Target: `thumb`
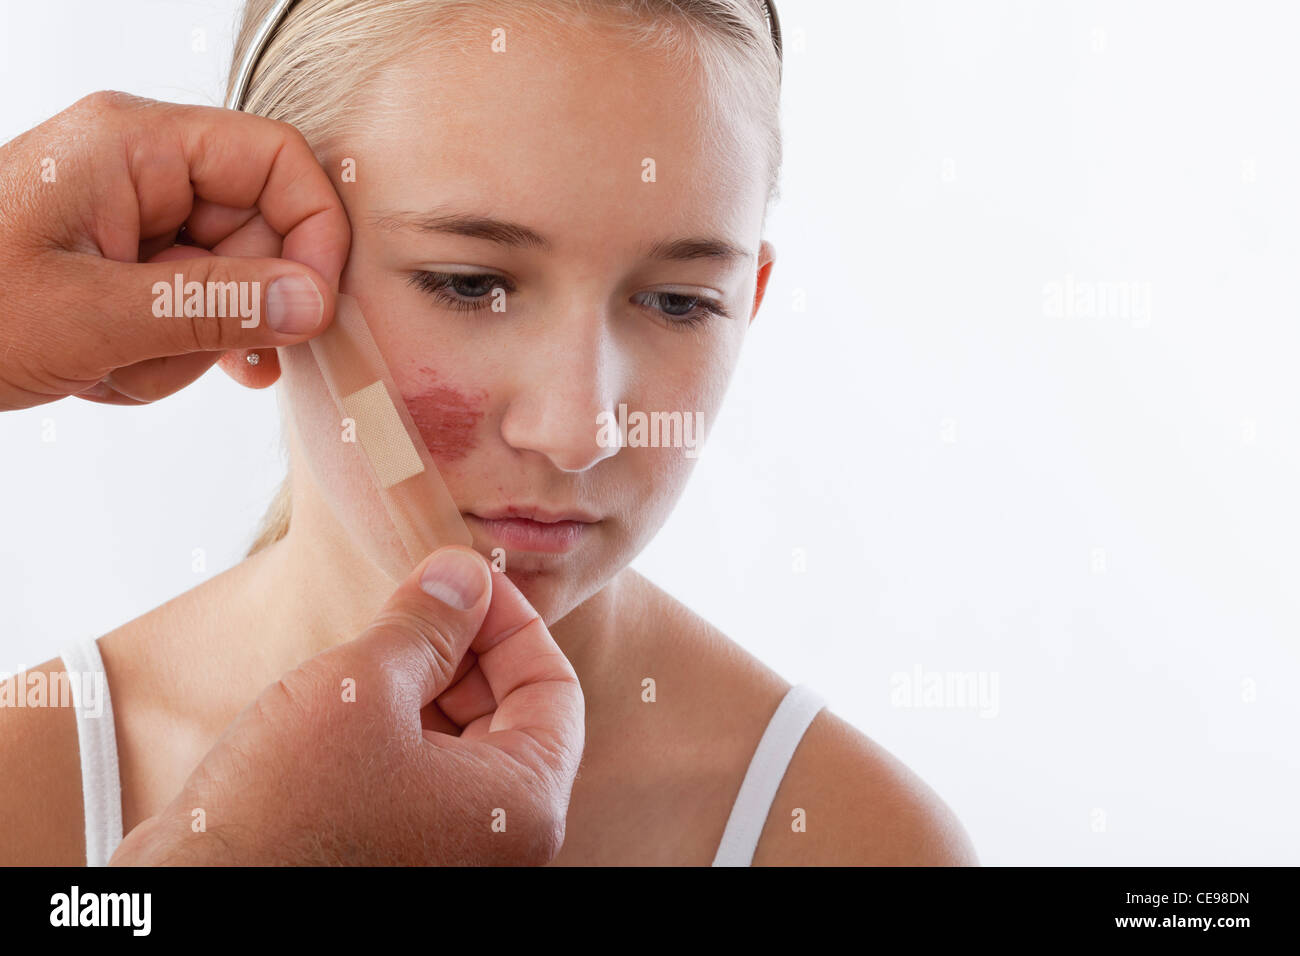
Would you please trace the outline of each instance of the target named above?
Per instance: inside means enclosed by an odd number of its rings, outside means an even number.
[[[372,662],[382,662],[401,686],[396,688],[400,707],[424,707],[452,684],[460,664],[479,631],[489,607],[493,580],[487,561],[474,550],[464,546],[447,546],[432,553],[402,582],[361,637],[348,644],[351,650]]]
[[[310,267],[283,259],[232,257],[199,253],[193,258],[126,264],[98,259],[102,281],[97,287],[114,292],[101,298],[100,309],[112,309],[119,313],[100,316],[113,328],[112,341],[119,367],[147,359],[193,352],[289,346],[321,332],[334,316],[335,290]]]

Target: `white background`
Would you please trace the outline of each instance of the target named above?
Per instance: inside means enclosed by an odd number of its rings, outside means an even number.
[[[1300,145],[1296,6],[1285,2],[969,2],[780,0],[787,36],[783,197],[768,219],[779,262],[724,408],[680,507],[636,566],[792,681],[810,683],[844,716],[919,772],[957,810],[986,864],[1300,864],[1297,674],[1300,578],[1296,352]],[[49,659],[64,642],[106,632],[238,561],[282,470],[274,393],[241,390],[216,369],[178,396],[135,410],[69,401],[0,417],[0,670]],[[98,88],[192,103],[219,103],[235,12],[234,2],[45,2],[0,7],[0,139],[8,139]],[[898,706],[896,675],[916,672],[996,678],[996,709]],[[1068,281],[1150,293],[1150,312],[1060,315],[1049,294]],[[191,571],[192,549],[206,549],[207,572]]]

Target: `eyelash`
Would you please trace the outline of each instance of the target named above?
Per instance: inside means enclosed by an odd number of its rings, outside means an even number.
[[[423,270],[417,270],[410,275],[409,283],[427,293],[436,300],[454,310],[468,312],[487,308],[491,301],[491,291],[502,287],[508,294],[515,291],[513,285],[503,277],[494,274],[446,273]],[[664,298],[690,300],[696,304],[693,310],[681,316],[658,312],[675,331],[699,326],[716,316],[725,318],[730,315],[720,303],[700,296],[665,292],[651,292],[643,294],[654,298],[658,301]],[[462,298],[454,293],[453,286],[459,280],[493,280],[488,293],[470,298]]]

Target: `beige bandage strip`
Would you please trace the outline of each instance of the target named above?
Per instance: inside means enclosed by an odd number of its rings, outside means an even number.
[[[431,552],[447,544],[472,545],[472,537],[396,387],[393,378],[354,298],[340,293],[332,326],[309,343],[342,418],[353,420],[358,446],[409,559],[406,574]]]

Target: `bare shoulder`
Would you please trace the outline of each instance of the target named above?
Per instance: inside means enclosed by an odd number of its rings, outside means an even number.
[[[83,865],[85,856],[80,760],[75,713],[60,696],[67,692],[66,668],[59,657],[13,676],[0,687],[4,705],[0,707],[0,865]]]
[[[754,865],[815,865],[848,866],[871,865],[936,866],[979,865],[971,839],[954,813],[926,783],[889,752],[826,708],[811,723],[794,755],[776,795],[753,861]]]
[[[752,863],[758,865],[978,865],[970,839],[953,812],[931,788],[897,758],[825,707],[809,726],[795,752],[773,802]],[[658,667],[691,703],[683,708],[673,729],[678,743],[670,751],[689,758],[664,771],[674,780],[687,779],[692,818],[699,822],[693,833],[703,848],[697,863],[711,859],[759,740],[791,684],[699,615],[640,575],[629,573],[629,595],[638,620],[652,622]],[[795,811],[799,811],[805,826],[797,829]]]

